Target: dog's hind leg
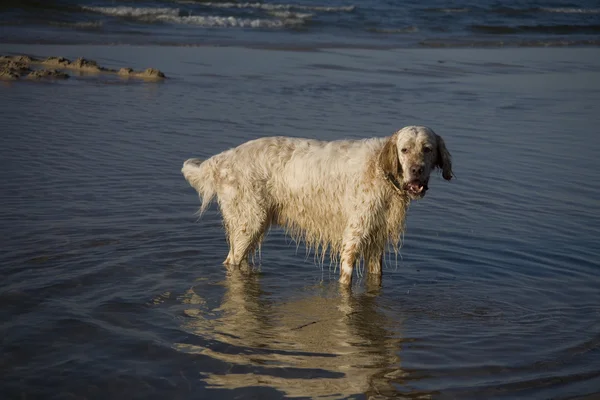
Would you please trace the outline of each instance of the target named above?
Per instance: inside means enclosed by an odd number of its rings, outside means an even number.
[[[252,252],[256,250],[269,226],[268,215],[267,210],[254,199],[243,198],[245,199],[234,198],[233,201],[223,202],[220,204],[226,230],[229,247],[229,253],[223,264],[238,265],[248,262],[248,257]]]

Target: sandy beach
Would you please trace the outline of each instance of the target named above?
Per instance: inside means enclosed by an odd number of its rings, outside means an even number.
[[[0,80],[2,141],[0,150],[0,232],[3,242],[0,300],[3,312],[0,385],[6,398],[348,398],[591,398],[600,394],[600,265],[600,179],[596,173],[600,163],[600,48],[487,48],[393,49],[355,48],[269,49],[213,46],[53,45],[0,44],[0,55],[93,60],[110,74],[65,67],[70,79]],[[358,275],[351,295],[338,292],[336,267],[317,264],[278,230],[271,231],[253,272],[226,271],[221,264],[227,250],[216,206],[197,221],[198,198],[179,173],[184,159],[206,157],[256,137],[279,135],[329,140],[390,135],[401,126],[428,125],[444,137],[454,159],[455,182],[433,176],[426,199],[411,204],[401,256],[386,258],[384,287],[371,289]],[[117,73],[122,68],[161,70],[167,80],[125,79]]]

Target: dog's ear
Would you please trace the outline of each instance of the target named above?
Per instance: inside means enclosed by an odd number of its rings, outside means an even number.
[[[386,176],[391,176],[396,180],[396,184],[401,182],[402,171],[401,166],[399,161],[397,145],[397,134],[394,134],[387,140],[379,156],[379,164]]]
[[[445,180],[451,180],[453,176],[451,155],[447,149],[444,141],[441,136],[436,134],[437,146],[437,158],[434,165],[442,170],[442,175]]]

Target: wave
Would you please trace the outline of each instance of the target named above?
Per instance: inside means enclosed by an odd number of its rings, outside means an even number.
[[[298,13],[290,11],[269,11],[268,14],[278,18],[289,19],[307,19],[312,17],[314,15],[311,13]]]
[[[164,16],[164,15],[171,16],[178,16],[180,12],[179,8],[159,8],[141,7],[143,8],[122,6],[110,7],[80,6],[84,10],[111,16],[132,17],[141,17]]]
[[[213,2],[204,2],[199,4],[210,7],[217,8],[248,8],[268,10],[301,10],[323,12],[352,12],[357,7],[353,5],[336,7],[324,6],[313,6],[290,4],[253,3]]]
[[[257,19],[216,16],[186,16],[158,15],[155,20],[159,21],[183,24],[191,24],[209,28],[220,27],[254,28],[279,28],[299,26],[303,24],[305,20],[299,19]]]
[[[463,7],[461,8],[429,8],[425,10],[427,11],[434,12],[453,13],[458,13],[467,12],[471,11],[471,9],[467,7]]]
[[[516,8],[505,6],[500,7],[486,8],[481,7],[441,8],[426,8],[425,11],[443,13],[455,13],[476,12],[496,14],[502,14],[517,15],[521,14],[544,13],[582,14],[600,14],[600,8],[579,8],[557,7],[536,7]]]
[[[593,24],[595,25],[531,25],[509,26],[487,25],[471,25],[470,30],[477,32],[491,34],[506,34],[529,33],[560,34],[574,34],[578,33],[582,34],[589,33],[600,33],[600,25]]]
[[[178,8],[155,8],[143,7],[139,8],[122,6],[112,7],[102,7],[82,6],[83,10],[99,13],[104,15],[122,17],[132,17],[142,19],[146,22],[166,22],[180,24],[196,25],[209,28],[218,27],[261,28],[277,28],[292,27],[301,25],[313,14],[308,14],[296,13],[287,11],[281,12],[274,11],[273,13],[276,18],[272,19],[262,18],[241,18],[230,16],[219,16],[183,15]]]
[[[573,8],[553,8],[541,7],[540,10],[546,12],[555,13],[578,14],[596,14],[600,13],[600,8],[591,9]]]
[[[103,27],[103,23],[101,21],[79,22],[57,22],[51,21],[49,24],[52,26],[63,27],[67,28],[80,29],[99,29]]]

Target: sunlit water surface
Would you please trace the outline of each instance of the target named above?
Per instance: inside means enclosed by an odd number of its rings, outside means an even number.
[[[171,78],[162,83],[127,81],[107,75],[79,75],[63,82],[1,83],[0,232],[2,240],[0,293],[1,337],[0,385],[7,398],[272,398],[286,397],[505,398],[567,398],[600,392],[600,137],[600,54],[597,49],[449,50],[328,50],[316,52],[267,51],[236,48],[2,46],[2,52],[89,57],[108,67],[160,68]],[[409,124],[426,124],[443,136],[453,155],[457,179],[448,184],[436,175],[424,200],[411,205],[401,254],[387,257],[382,288],[373,288],[357,275],[351,294],[338,289],[335,265],[320,265],[277,230],[271,232],[253,271],[227,270],[220,264],[228,252],[216,207],[197,221],[198,198],[179,173],[184,158],[206,157],[250,139],[272,135],[331,139],[383,136]]]

